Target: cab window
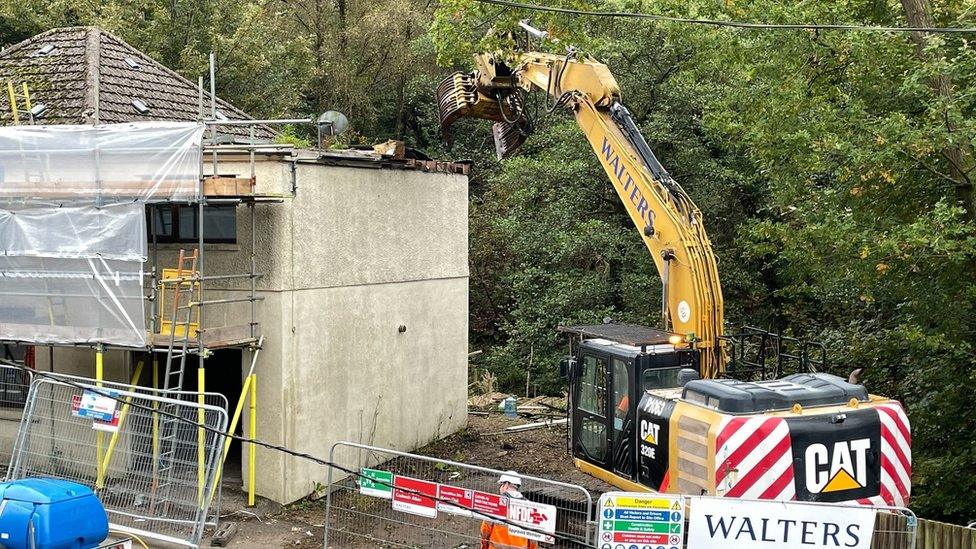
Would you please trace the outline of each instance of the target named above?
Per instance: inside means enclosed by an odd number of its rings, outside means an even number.
[[[605,359],[588,356],[584,356],[581,374],[580,387],[580,409],[602,417],[606,417],[606,399],[607,395],[606,370],[606,363]]]
[[[581,421],[580,432],[580,443],[588,456],[597,461],[604,461],[607,456],[608,443],[607,432],[607,426],[604,419],[598,420],[588,416],[584,416]]]
[[[682,368],[650,368],[644,370],[642,376],[641,387],[643,391],[654,389],[674,388],[679,386],[679,373]]]
[[[622,360],[614,358],[612,359],[613,373],[613,380],[614,426],[617,431],[623,429],[623,420],[627,415],[630,405],[629,396],[630,392],[629,383],[628,366],[626,362]]]

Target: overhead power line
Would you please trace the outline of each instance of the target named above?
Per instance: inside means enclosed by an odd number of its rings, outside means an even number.
[[[873,32],[918,32],[948,34],[976,34],[976,27],[892,27],[838,24],[799,23],[795,24],[772,24],[678,17],[637,12],[595,11],[546,6],[509,0],[476,0],[477,2],[494,5],[536,11],[574,15],[611,18],[632,18],[708,26],[762,30],[831,30]]]

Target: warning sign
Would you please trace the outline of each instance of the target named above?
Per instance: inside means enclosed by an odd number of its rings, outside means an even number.
[[[93,420],[92,427],[96,430],[110,432],[117,432],[120,424],[120,411],[115,407],[116,401],[110,398],[91,392],[93,398],[85,398],[91,391],[86,391],[84,395],[71,395],[71,401],[72,415],[76,417],[89,418]],[[105,392],[116,396],[119,393],[112,391]],[[105,401],[99,401],[94,399],[103,399]]]
[[[499,495],[478,491],[474,491],[472,497],[472,509],[496,518],[507,518],[507,506],[508,498],[503,498]]]
[[[660,494],[612,492],[602,495],[599,504],[600,519],[598,536],[600,549],[615,548],[619,545],[651,546],[657,549],[682,549],[685,535],[684,520],[684,497]]]
[[[510,535],[552,544],[555,540],[557,508],[552,505],[449,485],[443,485],[433,482],[397,475],[391,472],[364,468],[360,470],[359,490],[362,495],[391,499],[394,510],[435,519],[439,512],[482,519],[496,519],[507,522]]]
[[[438,487],[437,483],[396,475],[394,479],[394,484],[392,509],[430,518],[437,518],[437,508],[435,503]]]
[[[556,516],[557,508],[552,505],[534,502],[523,499],[508,499],[508,519],[529,529],[518,528],[510,525],[508,529],[511,534],[546,543],[555,543]]]
[[[85,390],[81,397],[77,410],[73,409],[73,413],[79,417],[84,417],[93,419],[108,423],[112,422],[115,417],[115,412],[117,401],[113,397],[117,397],[118,393],[115,391],[102,391],[106,394],[100,394],[91,390]]]
[[[473,504],[473,490],[446,485],[438,485],[438,499],[447,501],[437,501],[437,509],[442,512],[464,516],[471,516],[471,508]]]

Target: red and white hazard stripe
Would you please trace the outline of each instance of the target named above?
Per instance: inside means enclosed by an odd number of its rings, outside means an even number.
[[[735,417],[726,419],[719,428],[716,440],[716,484],[718,493],[730,497],[753,499],[792,500],[795,496],[792,446],[788,425],[784,419],[775,417]]]
[[[881,421],[881,491],[880,496],[888,505],[899,506],[906,506],[910,498],[912,469],[911,460],[911,441],[910,424],[906,414],[900,404],[896,402],[890,402],[876,407]]]
[[[911,444],[910,423],[901,405],[896,401],[876,406],[881,421],[880,494],[872,497],[859,499],[857,503],[870,506],[907,506],[910,498],[912,469],[911,464]]]

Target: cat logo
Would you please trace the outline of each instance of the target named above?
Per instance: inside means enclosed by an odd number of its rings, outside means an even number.
[[[826,445],[818,443],[809,445],[805,452],[805,466],[806,488],[812,494],[839,492],[867,487],[868,470],[867,458],[871,445],[870,437],[846,441],[838,441],[830,448]]]
[[[660,429],[660,425],[644,420],[642,420],[640,424],[640,438],[648,444],[657,445],[658,438]]]

